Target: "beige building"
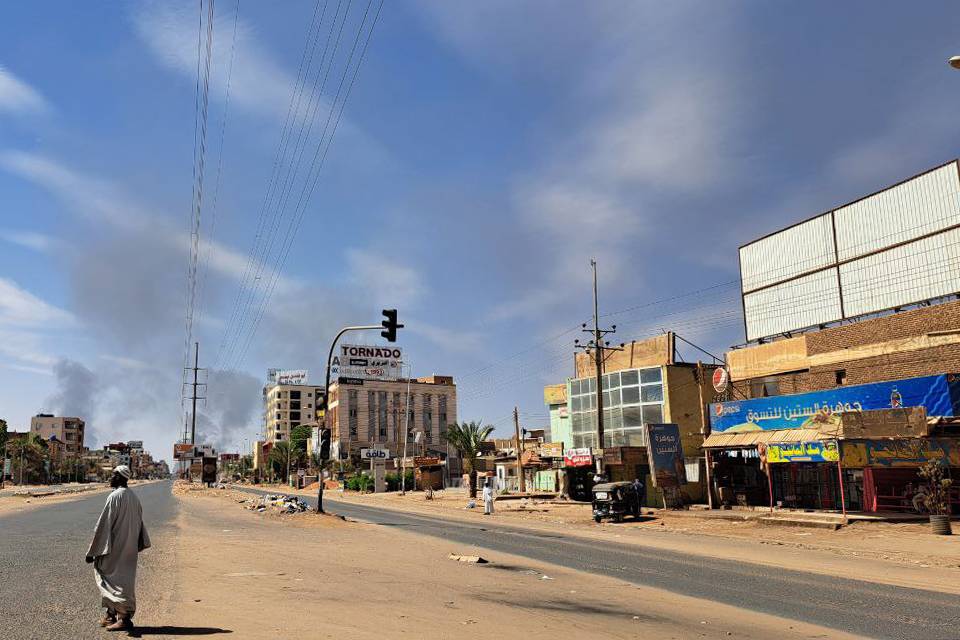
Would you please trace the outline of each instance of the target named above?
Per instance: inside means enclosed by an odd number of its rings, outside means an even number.
[[[52,436],[64,444],[64,452],[68,455],[74,456],[80,454],[83,450],[85,424],[84,420],[78,417],[60,417],[49,414],[39,414],[31,418],[31,432],[36,434],[44,440],[49,441]]]
[[[442,437],[448,425],[457,421],[457,407],[456,388],[452,376],[431,376],[412,380],[385,381],[365,379],[343,378],[331,385],[328,424],[331,429],[332,457],[359,459],[361,449],[370,448],[387,449],[389,458],[402,457],[404,447],[404,425],[408,426],[407,456],[431,456],[449,460],[448,473],[459,473],[459,465],[455,452]],[[419,444],[415,442],[416,432],[422,433]]]
[[[271,384],[264,387],[263,394],[264,407],[263,440],[267,442],[289,441],[291,429],[302,424],[315,422],[318,406],[322,404],[323,388],[318,386],[294,384]]]

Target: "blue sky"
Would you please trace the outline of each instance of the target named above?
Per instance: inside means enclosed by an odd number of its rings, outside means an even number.
[[[201,290],[193,331],[201,343],[201,367],[215,364],[201,423],[204,436],[226,447],[257,431],[260,381],[267,367],[308,368],[318,381],[328,340],[341,323],[379,322],[380,307],[397,306],[407,327],[401,340],[416,374],[453,374],[460,381],[459,417],[489,421],[505,432],[515,403],[530,426],[543,424],[542,386],[570,374],[575,327],[590,318],[590,257],[600,262],[601,313],[619,326],[618,339],[640,338],[668,328],[717,352],[744,339],[736,286],[738,245],[957,156],[959,74],[944,63],[960,50],[960,8],[955,3],[849,2],[390,2],[385,5],[322,172],[255,335],[231,322],[315,6],[310,2],[252,3],[237,2],[216,2],[202,231]],[[0,20],[0,414],[19,430],[39,409],[84,414],[96,441],[141,438],[165,456],[183,421],[180,390],[193,163],[198,8],[196,3],[4,3]],[[337,79],[367,3],[329,1],[328,10],[351,5],[331,77]],[[290,207],[267,207],[281,230],[296,216]],[[264,261],[263,289],[280,256],[279,241]],[[323,120],[334,93],[331,86],[317,110]],[[223,109],[232,50],[229,108]],[[319,123],[305,146],[313,154]]]

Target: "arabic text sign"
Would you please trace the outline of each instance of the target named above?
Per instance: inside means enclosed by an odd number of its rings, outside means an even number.
[[[649,463],[653,477],[654,485],[658,487],[678,487],[686,482],[686,477],[682,446],[678,424],[644,424],[648,443],[647,450]]]
[[[711,428],[713,432],[735,432],[800,428],[816,428],[821,424],[836,424],[840,417],[833,415],[844,412],[909,407],[924,407],[928,416],[955,416],[960,409],[960,401],[953,403],[952,394],[960,398],[960,382],[954,373],[851,386],[807,393],[710,404]]]
[[[565,450],[564,455],[564,461],[566,466],[571,467],[576,467],[589,466],[593,463],[591,448],[570,448]]]
[[[361,451],[361,458],[365,460],[371,459],[380,460],[387,460],[390,456],[389,451],[386,449],[362,448]]]
[[[846,441],[842,443],[843,462],[844,466],[855,468],[866,467],[916,467],[930,460],[941,460],[952,466],[960,466],[960,449],[949,440],[933,438],[906,438],[902,439],[858,441]]]
[[[335,379],[341,377],[363,379],[396,380],[401,376],[402,349],[398,347],[387,347],[372,345],[362,345],[342,344],[332,360],[331,367],[331,377]]]
[[[769,444],[766,449],[767,463],[804,462],[837,462],[839,458],[839,453],[836,441],[814,441],[808,442]]]

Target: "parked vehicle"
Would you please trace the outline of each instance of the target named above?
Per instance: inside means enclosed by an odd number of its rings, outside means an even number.
[[[641,500],[634,487],[632,482],[611,482],[598,484],[593,487],[593,515],[595,522],[599,523],[604,518],[611,518],[617,522],[621,522],[626,516],[633,516],[639,518],[641,514]]]

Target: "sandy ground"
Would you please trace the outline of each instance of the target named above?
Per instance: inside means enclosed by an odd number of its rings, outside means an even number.
[[[714,557],[723,557],[742,561],[919,588],[931,588],[960,594],[960,535],[934,537],[925,523],[882,523],[858,522],[836,531],[761,524],[755,521],[733,521],[693,515],[689,511],[681,515],[659,510],[642,521],[596,524],[591,520],[589,507],[584,504],[563,505],[509,500],[497,502],[493,520],[505,524],[602,540],[610,540]],[[332,499],[474,522],[485,518],[481,509],[466,509],[467,497],[463,491],[436,492],[434,500],[426,501],[423,492],[410,492],[404,497],[397,493],[369,494],[329,492]]]
[[[381,638],[385,636],[451,638],[495,636],[499,639],[560,637],[623,638],[851,638],[835,631],[760,614],[751,614],[748,621],[739,609],[534,562],[522,558],[461,547],[403,531],[312,514],[279,515],[245,510],[236,500],[251,497],[228,490],[176,489],[181,506],[176,539],[161,541],[175,549],[176,573],[168,597],[137,615],[139,625],[174,625],[195,635],[229,631],[236,638]],[[449,553],[481,553],[492,562],[486,565],[466,564],[448,560]]]

